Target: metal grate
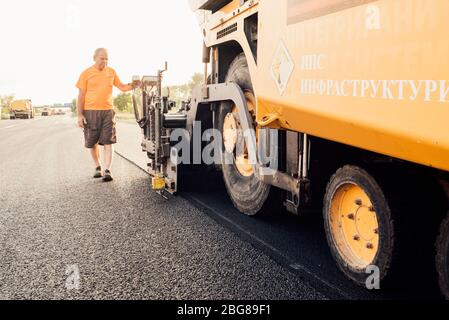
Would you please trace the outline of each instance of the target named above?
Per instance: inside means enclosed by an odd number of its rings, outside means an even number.
[[[228,35],[237,31],[238,30],[237,23],[234,23],[234,24],[222,30],[217,33],[217,40],[222,38]]]

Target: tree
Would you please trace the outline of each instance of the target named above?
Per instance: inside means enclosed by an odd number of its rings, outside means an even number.
[[[10,94],[11,95],[4,95],[0,96],[0,106],[4,108],[8,108],[9,110],[11,103],[12,103],[14,99],[14,95]]]
[[[114,99],[114,106],[121,112],[131,112],[132,110],[132,97],[130,93],[124,93],[117,95]]]
[[[4,95],[0,96],[0,110],[1,112],[0,117],[1,119],[1,114],[9,114],[10,110],[11,103],[14,101],[14,95],[10,94],[11,95]]]
[[[188,85],[190,92],[192,91],[195,86],[203,83],[203,74],[199,73],[195,73],[191,78],[190,83],[189,81]]]
[[[168,88],[170,92],[170,100],[174,100],[179,107],[181,103],[184,100],[186,100],[191,96],[193,88],[197,85],[203,83],[203,75],[200,73],[195,73],[191,78],[191,79],[187,84],[172,86],[166,87],[164,91]]]

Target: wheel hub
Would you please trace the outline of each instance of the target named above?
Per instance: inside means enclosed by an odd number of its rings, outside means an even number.
[[[335,193],[332,200],[330,217],[332,229],[332,235],[339,251],[344,260],[352,267],[358,269],[364,269],[373,263],[379,249],[379,226],[377,216],[370,199],[362,188],[352,183],[348,183],[339,187]]]
[[[237,169],[242,176],[247,177],[251,177],[254,173],[253,165],[250,162],[250,160],[247,146],[244,140],[243,131],[238,113],[237,106],[233,105],[232,109],[226,116],[224,120],[223,131],[223,136],[224,146],[227,153],[234,153],[234,162]],[[255,111],[255,100],[254,95],[250,92],[245,92],[245,96],[249,113],[254,119]],[[256,127],[256,140],[258,140],[258,130]]]
[[[238,135],[238,132],[239,128],[238,128],[236,119],[233,112],[227,114],[224,121],[223,134],[224,145],[226,152],[231,153],[233,153],[236,147]]]

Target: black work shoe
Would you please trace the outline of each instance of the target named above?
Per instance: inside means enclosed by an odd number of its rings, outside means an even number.
[[[100,166],[96,168],[95,173],[93,177],[96,179],[98,178],[102,178],[103,176],[103,172],[101,166]]]
[[[113,181],[113,177],[111,172],[109,171],[111,170],[105,170],[103,180],[105,182],[109,182]]]

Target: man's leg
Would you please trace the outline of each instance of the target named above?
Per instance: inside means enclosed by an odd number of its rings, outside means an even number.
[[[104,146],[103,155],[104,159],[103,160],[105,167],[105,174],[103,178],[105,182],[113,181],[113,177],[111,171],[110,171],[112,166],[114,153],[114,149],[113,145],[117,142],[116,131],[115,111],[111,110],[104,113],[104,116],[100,138],[100,144]]]
[[[113,160],[114,148],[112,144],[108,145],[104,145],[103,153],[104,159],[105,169],[104,174],[103,181],[108,182],[113,181],[114,179],[110,170],[112,165]]]
[[[95,169],[96,168],[101,166],[100,162],[99,147],[97,143],[91,150],[90,148],[91,155],[95,165]]]
[[[103,153],[104,165],[105,165],[104,169],[106,170],[110,170],[112,166],[113,163],[114,147],[113,145],[105,145],[104,148]]]
[[[99,153],[99,146],[97,143],[94,147],[90,149],[91,155],[93,160],[95,164],[95,172],[93,177],[96,179],[98,178],[102,178],[104,176],[103,171],[101,167]]]
[[[85,142],[85,146],[89,151],[94,162],[95,168],[95,172],[93,177],[96,179],[103,177],[103,172],[101,167],[100,158],[99,143],[101,132],[98,128],[102,127],[101,126],[101,119],[98,111],[93,110],[91,111],[85,111],[84,114],[87,123],[85,125],[84,130]]]

